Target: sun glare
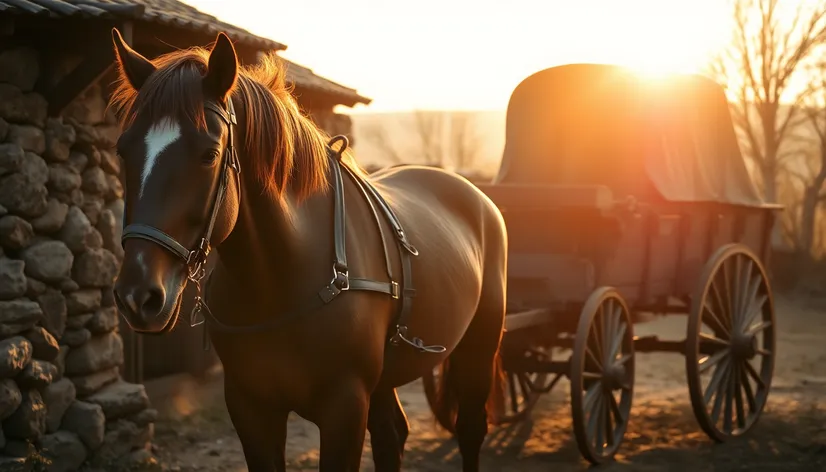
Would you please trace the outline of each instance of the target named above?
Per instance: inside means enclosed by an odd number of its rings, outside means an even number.
[[[660,77],[671,72],[701,72],[712,53],[724,44],[731,29],[728,0],[511,0],[505,3],[498,0],[421,0],[412,8],[408,2],[379,2],[375,0],[312,0],[264,5],[258,0],[185,0],[195,6],[252,31],[290,45],[283,56],[312,68],[315,72],[360,91],[375,100],[361,112],[421,109],[503,109],[513,88],[528,75],[545,68],[568,63],[597,62],[629,66],[650,77]],[[309,27],[306,18],[318,18],[318,11],[336,11],[343,8],[345,12],[322,18]],[[353,26],[342,30],[338,25],[347,23]]]
[[[625,2],[616,2],[593,26],[598,33],[592,37],[592,48],[609,45],[605,54],[607,62],[628,66],[643,75],[654,78],[663,77],[673,73],[697,73],[704,69],[713,53],[724,45],[728,35],[729,19],[727,2],[720,0],[672,1],[630,0]]]

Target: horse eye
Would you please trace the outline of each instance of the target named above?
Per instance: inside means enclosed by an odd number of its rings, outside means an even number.
[[[220,155],[220,151],[216,149],[211,149],[206,152],[203,157],[203,161],[206,163],[211,163],[215,161],[219,156]]]

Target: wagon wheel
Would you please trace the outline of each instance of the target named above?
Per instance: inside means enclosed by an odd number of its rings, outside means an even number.
[[[686,343],[686,365],[690,397],[695,415],[702,429],[713,439],[721,442],[744,433],[754,426],[766,404],[773,374],[775,354],[775,317],[771,290],[765,270],[755,255],[745,245],[731,244],[719,249],[707,263],[694,296],[692,310],[688,323]]]
[[[596,464],[612,459],[624,436],[631,410],[635,365],[633,331],[629,309],[621,296],[613,287],[602,287],[593,292],[582,309],[571,359],[571,398],[574,432],[580,452],[590,462]]]

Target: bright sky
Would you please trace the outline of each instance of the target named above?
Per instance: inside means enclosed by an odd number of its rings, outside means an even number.
[[[512,89],[525,77],[544,68],[571,62],[604,62],[625,64],[651,71],[697,72],[705,63],[709,55],[727,41],[731,27],[729,3],[724,0],[548,0],[309,0],[278,1],[252,0],[184,0],[190,4],[225,21],[289,46],[282,56],[313,69],[318,74],[347,86],[374,100],[372,104],[355,111],[396,111],[418,109],[504,109]]]

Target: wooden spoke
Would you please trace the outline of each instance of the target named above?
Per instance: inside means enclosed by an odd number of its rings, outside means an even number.
[[[692,296],[692,310],[688,321],[686,341],[686,369],[692,406],[695,416],[703,430],[712,438],[719,441],[742,435],[754,426],[765,406],[773,372],[775,347],[774,312],[771,290],[765,270],[757,257],[745,245],[731,244],[721,248],[710,258],[703,271],[697,288]],[[702,331],[704,325],[712,329],[713,334]]]
[[[633,360],[633,353],[629,354],[624,354],[615,361],[615,364],[622,365],[624,365],[630,361]]]
[[[713,355],[704,358],[700,360],[699,365],[699,373],[703,373],[712,367],[716,365],[722,361],[728,361],[729,357],[729,352],[722,350]]]
[[[706,333],[699,333],[699,335],[701,342],[706,342],[718,345],[719,346],[728,346],[731,344],[726,340],[722,339]]]
[[[753,335],[758,333],[772,326],[772,321],[764,321],[750,327],[746,330],[746,335]]]
[[[610,350],[609,359],[616,359],[618,355],[628,326],[624,323],[620,322],[620,326],[617,332],[614,337],[612,345]]]
[[[703,315],[708,314],[709,316],[703,318],[704,323],[708,325],[718,333],[725,336],[727,338],[731,337],[730,331],[726,324],[721,316],[717,315],[715,311],[707,304],[704,307]]]
[[[728,314],[728,310],[719,291],[715,282],[711,280],[711,287],[713,291],[717,309],[712,312],[715,313],[715,318],[720,322],[720,326],[727,330],[730,330],[730,327]]]
[[[740,321],[738,326],[741,330],[744,326],[748,326],[761,309],[767,298],[767,297],[758,293],[760,288],[761,282],[759,275],[754,275],[750,282],[748,290],[743,301],[742,313],[745,315]]]
[[[749,407],[749,412],[753,413],[757,411],[757,405],[756,401],[749,379],[748,375],[745,369],[741,368],[739,374],[740,372],[741,383],[748,407]]]
[[[717,367],[712,375],[712,379],[706,389],[704,396],[705,405],[709,403],[714,395],[719,393],[720,387],[724,382],[728,369],[729,369],[730,359],[726,357],[723,364]]]
[[[758,388],[766,388],[766,384],[760,375],[756,370],[749,362],[745,362],[744,365],[749,375],[758,384]]]
[[[608,287],[596,290],[585,304],[581,312],[571,360],[571,400],[574,429],[578,447],[585,458],[595,464],[611,460],[618,450],[627,427],[633,394],[634,358],[633,333],[629,310],[618,292]]]
[[[612,393],[609,397],[609,401],[612,415],[617,423],[621,423],[627,421],[627,419],[624,414],[620,409],[615,397]]]
[[[725,384],[725,415],[723,419],[723,431],[730,434],[733,429],[732,424],[732,411],[734,392],[734,388],[732,371],[735,369],[733,364],[729,369]]]
[[[743,401],[743,390],[741,381],[740,371],[741,367],[735,363],[732,378],[734,385],[734,396],[736,409],[735,411],[737,427],[743,429],[746,425],[746,418]]]
[[[600,371],[600,373],[603,369],[602,361],[601,363],[597,356],[597,355],[592,352],[591,349],[586,346],[585,349],[588,356],[588,357],[594,365],[594,367]]]
[[[753,325],[756,319],[762,314],[763,308],[767,300],[768,299],[766,295],[759,295],[756,299],[752,300],[747,310],[748,314],[744,319],[743,323],[740,327],[741,330],[744,330]]]

